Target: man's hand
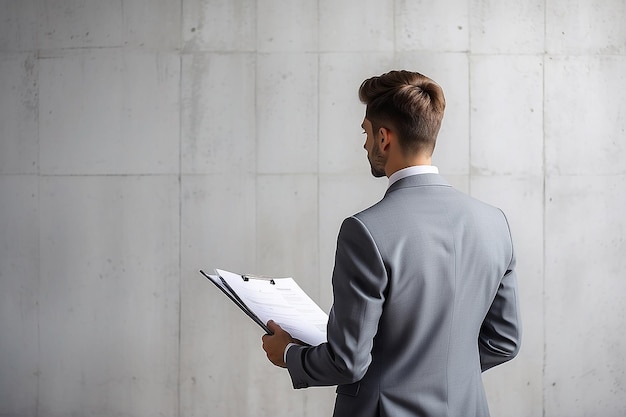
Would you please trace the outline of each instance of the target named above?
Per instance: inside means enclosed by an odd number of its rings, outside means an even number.
[[[290,343],[298,343],[298,341],[292,338],[290,334],[282,329],[279,325],[272,320],[269,320],[267,324],[268,329],[274,334],[271,335],[267,334],[262,337],[263,344],[263,348],[266,353],[269,360],[275,365],[281,367],[286,368],[286,364],[284,361],[284,353],[286,346]]]

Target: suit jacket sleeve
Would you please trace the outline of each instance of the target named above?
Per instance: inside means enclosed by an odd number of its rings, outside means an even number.
[[[311,386],[321,386],[345,384],[360,380],[364,375],[371,361],[371,352],[383,306],[387,281],[387,273],[375,242],[364,224],[354,216],[344,220],[339,233],[332,281],[334,302],[330,312],[327,330],[328,342],[315,347],[293,346],[287,352],[287,365],[294,388],[305,388]]]
[[[509,264],[497,290],[493,301],[481,327],[479,338],[479,346],[481,369],[484,371],[514,358],[519,351],[521,339],[521,324],[519,310],[517,283],[515,268],[516,259],[511,245],[511,256]]]

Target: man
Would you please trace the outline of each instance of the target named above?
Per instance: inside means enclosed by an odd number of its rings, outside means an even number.
[[[518,308],[514,253],[508,223],[501,211],[457,191],[444,181],[430,162],[446,104],[440,85],[417,72],[393,71],[364,81],[359,90],[360,99],[367,107],[362,126],[366,135],[365,145],[373,176],[389,176],[389,186],[383,199],[372,207],[344,220],[339,233],[332,281],[334,300],[327,329],[328,342],[314,347],[302,346],[271,320],[268,324],[274,335],[263,335],[263,347],[272,364],[288,368],[294,388],[338,385],[334,416],[358,417],[381,416],[404,417],[415,416],[482,417],[489,415],[480,372],[514,358],[518,352],[521,332]]]

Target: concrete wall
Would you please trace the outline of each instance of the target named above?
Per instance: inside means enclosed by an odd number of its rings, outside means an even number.
[[[370,179],[360,128],[364,111],[355,93],[362,79],[398,67],[418,70],[441,82],[449,103],[434,162],[456,187],[503,208],[509,216],[516,241],[525,335],[520,357],[484,375],[493,416],[626,416],[626,214],[626,3],[621,0],[447,0],[443,1],[371,0],[1,0],[0,5],[0,416],[322,416],[332,412],[333,388],[292,391],[287,373],[270,365],[261,349],[260,331],[196,272],[202,267],[294,276],[326,310],[331,304],[330,281],[337,230],[342,219],[380,199],[387,181]]]

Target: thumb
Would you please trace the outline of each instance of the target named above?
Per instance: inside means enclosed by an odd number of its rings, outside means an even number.
[[[267,328],[273,333],[271,334],[276,334],[276,332],[282,330],[282,329],[277,323],[272,320],[269,320],[267,323]]]

